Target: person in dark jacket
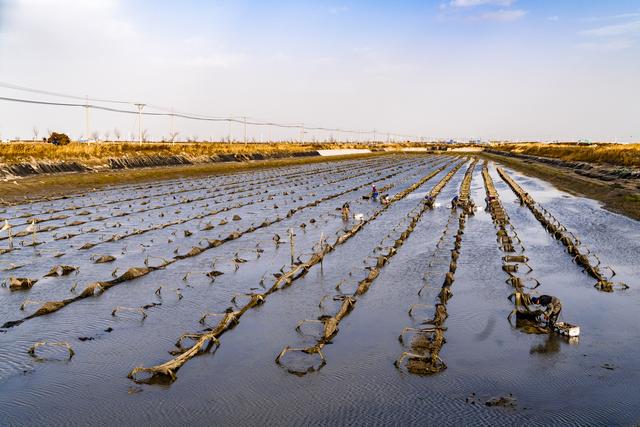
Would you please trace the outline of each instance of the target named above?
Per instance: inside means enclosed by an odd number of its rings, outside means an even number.
[[[459,203],[459,198],[457,195],[452,199],[451,203],[451,207],[452,209],[456,209],[458,207]]]
[[[561,312],[562,308],[561,303],[559,299],[553,296],[546,295],[542,295],[538,297],[532,297],[531,300],[532,303],[545,307],[543,314],[548,326],[551,328],[554,326]]]

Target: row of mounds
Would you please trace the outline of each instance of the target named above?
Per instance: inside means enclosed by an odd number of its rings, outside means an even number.
[[[497,172],[508,185],[520,200],[521,204],[527,206],[534,216],[554,238],[558,240],[565,246],[567,253],[573,257],[573,261],[582,267],[586,273],[597,280],[594,286],[599,290],[606,292],[612,292],[616,289],[629,289],[628,285],[620,282],[615,283],[610,280],[615,276],[615,272],[610,266],[602,267],[599,257],[583,245],[579,239],[562,224],[559,220],[543,207],[535,202],[535,200],[516,183],[514,179],[507,174],[502,168],[498,167]]]
[[[485,161],[482,173],[488,200],[491,208],[490,212],[493,218],[499,247],[505,254],[502,258],[502,269],[508,276],[506,282],[514,288],[514,292],[507,298],[514,303],[514,308],[508,316],[509,321],[515,313],[516,319],[516,326],[527,333],[548,333],[549,329],[539,325],[538,317],[541,312],[530,308],[532,304],[531,297],[525,290],[534,289],[540,285],[540,281],[529,275],[533,270],[528,263],[529,258],[524,255],[525,249],[501,202],[493,181],[489,173],[487,161]],[[520,267],[526,267],[528,271],[522,272]],[[527,286],[528,282],[533,282],[534,286]]]
[[[70,304],[85,298],[100,294],[115,285],[141,277],[152,271],[163,268],[177,261],[196,256],[207,250],[215,248],[225,243],[239,238],[247,234],[281,221],[285,219],[278,216],[274,219],[264,221],[256,227],[252,225],[244,231],[235,231],[231,233],[224,239],[205,239],[206,245],[193,247],[185,254],[177,255],[169,260],[164,260],[160,266],[151,268],[145,260],[145,267],[133,267],[124,274],[110,281],[96,282],[87,286],[80,295],[60,301],[51,301],[46,303],[32,315],[20,320],[5,322],[4,328],[16,326],[29,319],[52,313]],[[289,218],[298,211],[309,207],[316,206],[320,203],[337,197],[371,184],[369,182],[346,190],[339,193],[326,196],[307,204],[290,209],[286,217]],[[110,241],[116,241],[128,236],[115,235],[102,241],[93,243],[89,242],[85,243],[80,249],[90,249],[99,244]],[[13,284],[12,290],[23,289],[29,289],[36,281],[29,279],[23,279]],[[169,226],[165,224],[146,230],[136,230],[129,235],[138,235],[151,230]],[[112,262],[111,256],[102,256],[95,261]],[[228,206],[215,212],[216,214],[234,208],[234,206]],[[179,224],[185,221],[180,219]],[[255,202],[247,202],[250,204]]]
[[[366,267],[366,276],[355,284],[355,290],[349,294],[342,293],[341,288],[342,282],[335,287],[341,293],[329,298],[341,303],[334,315],[321,315],[318,319],[304,320],[297,325],[296,330],[302,333],[302,325],[309,323],[317,323],[322,325],[322,332],[313,345],[301,348],[285,346],[275,359],[276,363],[295,375],[301,375],[321,369],[327,363],[322,350],[338,332],[339,323],[352,311],[359,297],[365,294],[378,276],[381,270],[396,253],[413,231],[420,219],[427,210],[433,206],[424,200],[407,215],[408,223],[402,232],[395,236],[396,229],[403,225],[403,221],[397,226],[374,248],[374,254],[366,259],[375,259],[375,264]],[[462,166],[462,161],[453,167],[433,188],[430,193],[434,198]],[[314,360],[310,363],[299,365],[282,360],[286,355],[294,353],[316,356],[320,361]],[[392,202],[399,200],[399,196],[404,197],[421,185],[420,181],[392,198]],[[392,234],[394,238],[392,245],[385,245],[385,241],[392,238]],[[319,304],[322,308],[323,301],[330,296],[324,296]],[[431,174],[433,176],[445,167],[443,167]],[[377,214],[381,213],[384,209],[380,209]]]
[[[87,242],[77,249],[86,250],[91,249],[98,245],[111,242],[157,230],[184,223],[185,222],[211,216],[231,210],[258,203],[264,201],[264,199],[258,199],[243,203],[240,203],[213,211],[209,211],[205,214],[201,213],[185,219],[181,219],[143,229],[138,229],[128,233],[122,234],[115,234],[109,238],[98,242]],[[75,221],[73,222],[54,226],[42,227],[37,231],[42,232],[50,232],[87,223],[87,221]],[[118,218],[146,212],[158,208],[154,208],[148,209],[143,209],[135,211],[128,211],[112,213],[111,218],[119,217]],[[217,193],[214,195],[208,195],[192,199],[183,199],[179,202],[174,203],[174,205],[209,199],[224,193]],[[53,240],[67,240],[81,235],[83,233],[74,233],[57,236]],[[328,181],[325,185],[331,185],[353,177],[351,176]],[[14,235],[14,237],[24,237],[30,234],[25,230]],[[251,197],[262,194],[262,191],[257,191],[241,198]],[[91,221],[105,221],[109,218],[92,218]],[[400,170],[387,176],[394,176],[402,172]],[[243,190],[230,192],[225,194],[234,194]],[[45,218],[37,222],[43,222],[52,218]],[[381,170],[393,168],[387,166]],[[351,171],[351,169],[345,168],[344,171]],[[36,222],[36,217],[31,220]],[[226,220],[220,224],[226,224]],[[305,171],[303,175],[308,174]],[[41,241],[36,244],[42,244]],[[77,215],[82,215],[82,212]],[[88,211],[82,211],[88,213]]]
[[[162,265],[154,267],[148,265],[145,260],[145,267],[135,267],[130,269],[124,274],[106,282],[96,282],[91,284],[77,296],[66,300],[45,302],[40,307],[34,314],[18,321],[5,323],[4,327],[16,326],[25,320],[55,312],[73,302],[103,293],[112,286],[142,277],[155,270],[164,268],[171,263],[177,260],[199,255],[206,250],[223,244],[227,239],[221,240],[207,240],[207,245],[195,247],[185,255],[179,255],[168,261],[164,260]],[[228,320],[236,316],[240,317],[243,312],[261,303],[263,294],[250,294],[248,303],[237,310],[230,310],[224,315]],[[285,274],[276,285],[285,286],[289,285],[291,281],[305,274],[305,265],[300,272],[297,264],[296,271],[292,271],[288,278]],[[355,190],[355,188],[333,195],[327,196],[306,205],[292,209],[289,213],[288,217],[299,210],[307,207],[314,206],[321,202]],[[243,232],[234,232],[227,238],[234,241],[243,234],[282,220],[283,219],[279,217],[272,221],[266,221],[258,227],[252,226]],[[112,311],[113,316],[125,312],[140,313],[141,317],[146,317],[145,307],[137,308],[117,307]],[[113,262],[111,256],[95,257],[93,262]],[[193,336],[185,336],[180,338],[177,352],[181,354],[182,343],[188,341]],[[51,274],[60,275],[65,275],[69,273],[62,265]],[[307,263],[306,269],[320,261],[319,257],[312,257]],[[358,224],[353,227],[358,231],[363,224]],[[221,273],[213,270],[212,275],[218,275]],[[235,296],[233,303],[237,306],[237,300]],[[400,172],[388,175],[390,177],[396,175]],[[238,323],[231,320],[231,324]]]
[[[262,304],[269,295],[292,285],[294,281],[305,276],[312,267],[322,262],[325,256],[334,251],[336,247],[343,244],[360,231],[367,223],[372,221],[383,211],[387,209],[389,205],[384,205],[369,218],[355,224],[347,231],[339,236],[333,244],[322,242],[319,248],[312,253],[307,260],[296,265],[288,271],[277,274],[274,284],[263,292],[244,295],[250,299],[245,305],[237,308],[237,296],[232,303],[236,308],[229,308],[223,313],[205,313],[200,319],[200,323],[205,324],[207,317],[214,317],[220,318],[217,324],[208,327],[202,332],[184,334],[177,340],[176,347],[171,353],[176,357],[166,362],[152,367],[139,366],[129,372],[128,377],[134,381],[144,383],[175,381],[177,377],[177,372],[187,361],[201,353],[209,352],[215,345],[216,349],[220,344],[219,337],[232,328],[239,322],[242,315],[252,308]],[[444,166],[420,180],[394,197],[394,202],[402,198],[444,169]],[[319,203],[316,201],[304,206],[314,206]],[[289,217],[302,208],[291,211]],[[185,347],[186,342],[191,342],[191,347]],[[337,197],[337,195],[327,196],[323,199]],[[338,194],[346,194],[352,190],[347,190]],[[279,237],[276,242],[280,241]]]
[[[446,341],[444,334],[446,330],[444,323],[448,316],[447,309],[447,303],[453,295],[451,288],[454,282],[467,217],[473,213],[474,206],[470,196],[470,187],[473,174],[477,162],[476,158],[467,170],[461,184],[458,197],[458,203],[453,205],[450,219],[458,212],[457,208],[461,208],[461,212],[458,216],[458,226],[449,262],[449,267],[440,290],[433,317],[429,319],[421,321],[420,324],[430,326],[412,327],[406,327],[400,332],[399,339],[401,345],[405,345],[405,334],[413,332],[413,336],[409,343],[409,350],[402,352],[398,359],[393,363],[399,370],[404,366],[409,373],[420,375],[432,375],[445,370],[447,366],[440,356],[440,352]],[[409,316],[413,318],[413,313],[416,308],[425,306],[421,304],[414,304],[408,309]],[[446,235],[449,222],[442,235]],[[422,287],[418,293],[422,291]]]

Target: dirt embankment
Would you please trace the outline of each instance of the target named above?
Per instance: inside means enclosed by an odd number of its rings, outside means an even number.
[[[570,161],[559,158],[554,158],[501,150],[491,149],[484,150],[489,153],[526,160],[547,164],[568,169],[580,175],[605,181],[612,181],[621,179],[640,180],[640,168],[636,168],[617,165],[605,164],[599,164],[581,161]]]
[[[317,151],[286,152],[239,154],[224,154],[208,156],[194,156],[171,155],[167,156],[157,155],[150,155],[130,157],[111,158],[105,159],[105,164],[86,164],[81,161],[57,161],[35,160],[13,164],[0,164],[0,179],[10,179],[47,174],[51,174],[75,172],[95,172],[113,170],[177,166],[210,164],[224,162],[244,162],[248,161],[306,157],[318,156]]]
[[[503,143],[493,144],[492,148],[502,151],[533,156],[563,160],[567,162],[583,162],[593,165],[603,165],[611,167],[631,168],[640,169],[640,144],[602,143],[537,143],[529,142],[527,143]]]
[[[374,143],[354,142],[297,143],[293,142],[261,143],[182,142],[178,143],[156,142],[137,143],[129,142],[72,143],[61,146],[39,142],[13,142],[6,144],[0,144],[0,180],[39,175],[72,172],[86,172],[176,166],[215,164],[222,162],[240,162],[317,156],[322,155],[359,154],[363,152],[431,151],[441,147],[419,143],[405,142]]]
[[[550,182],[560,189],[576,195],[588,197],[602,202],[604,207],[614,212],[620,213],[636,220],[640,220],[640,170],[612,165],[591,163],[558,159],[492,149],[488,149],[482,154],[508,166]]]

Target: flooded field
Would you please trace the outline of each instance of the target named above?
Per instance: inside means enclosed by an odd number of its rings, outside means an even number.
[[[562,193],[547,183],[479,158],[417,154],[383,156],[110,188],[68,198],[0,208],[1,224],[8,224],[0,234],[0,358],[0,425],[57,424],[85,425],[157,423],[209,425],[274,424],[529,424],[630,425],[640,422],[640,360],[636,354],[640,346],[640,223],[602,209],[597,202]],[[562,300],[562,320],[581,326],[580,338],[565,338],[508,316],[532,295],[551,294]],[[389,203],[368,197],[374,184]],[[452,197],[459,196],[460,208],[451,210]],[[344,219],[340,208],[349,203],[349,216]]]

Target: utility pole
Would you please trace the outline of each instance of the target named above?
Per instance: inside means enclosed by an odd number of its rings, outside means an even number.
[[[243,116],[244,130],[244,141],[245,147],[247,144],[247,117],[245,116]]]
[[[299,141],[302,145],[303,142],[304,136],[304,123],[301,123],[300,128],[300,137]]]
[[[88,143],[90,136],[89,111],[88,96],[89,95],[86,95],[85,110],[85,138]]]
[[[376,129],[374,129],[373,132],[373,141],[375,144],[376,140]]]
[[[142,111],[145,105],[146,104],[140,103],[134,105],[138,106],[137,107],[139,112],[139,144],[142,144],[143,137],[142,134]]]
[[[176,144],[175,143],[175,139],[176,137],[174,131],[174,110],[172,106],[171,111],[171,125],[170,136],[172,141],[172,145]]]

